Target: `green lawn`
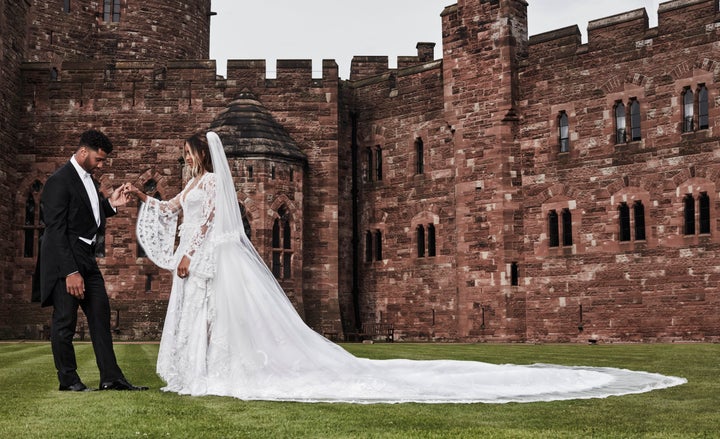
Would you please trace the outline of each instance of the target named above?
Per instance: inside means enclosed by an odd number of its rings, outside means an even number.
[[[120,363],[131,382],[150,386],[151,390],[144,392],[103,392],[75,393],[58,391],[50,348],[48,343],[0,343],[0,438],[139,438],[143,437],[198,438],[496,438],[638,438],[703,438],[720,437],[720,344],[557,345],[435,344],[349,344],[344,346],[355,355],[374,358],[459,359],[503,363],[527,364],[537,362],[574,365],[613,366],[680,376],[689,379],[686,385],[635,395],[599,399],[517,404],[420,404],[374,405],[249,402],[223,397],[190,397],[160,392],[162,383],[154,373],[158,344],[121,344],[115,346]],[[98,377],[91,346],[86,343],[76,343],[81,378],[87,384],[96,388]]]

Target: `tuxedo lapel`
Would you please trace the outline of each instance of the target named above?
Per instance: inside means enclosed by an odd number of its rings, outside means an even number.
[[[84,185],[80,177],[71,162],[66,165],[69,169],[68,170],[70,184],[72,188],[75,192],[78,197],[82,200],[84,204],[87,208],[93,218],[94,216],[90,200]]]

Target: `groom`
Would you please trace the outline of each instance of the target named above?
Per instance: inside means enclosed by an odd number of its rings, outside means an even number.
[[[125,205],[128,201],[125,184],[113,191],[109,199],[102,197],[91,174],[97,168],[102,168],[104,162],[113,149],[111,141],[102,133],[96,130],[89,130],[82,134],[76,151],[67,163],[48,178],[41,196],[41,213],[45,227],[38,259],[42,306],[53,306],[51,337],[51,345],[59,382],[59,391],[86,391],[90,390],[81,380],[78,374],[75,353],[72,342],[76,329],[78,307],[82,308],[87,320],[96,360],[100,373],[100,390],[146,390],[147,387],[134,386],[127,381],[117,363],[113,347],[110,325],[110,306],[103,278],[95,258],[95,244],[98,235],[104,231],[107,217],[115,215],[117,207]]]

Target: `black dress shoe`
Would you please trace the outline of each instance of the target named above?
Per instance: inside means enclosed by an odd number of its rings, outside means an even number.
[[[135,386],[130,384],[126,379],[122,378],[117,380],[109,382],[104,382],[100,384],[100,390],[124,390],[135,391],[148,390],[148,387],[144,386]]]
[[[90,391],[94,390],[89,388],[81,382],[78,382],[68,386],[59,385],[59,391],[65,391],[84,392]]]

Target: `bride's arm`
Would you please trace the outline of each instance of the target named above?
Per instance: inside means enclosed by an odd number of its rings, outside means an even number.
[[[205,192],[202,210],[202,218],[201,225],[196,230],[190,241],[190,244],[181,263],[185,262],[189,265],[190,260],[208,237],[208,235],[213,228],[215,215],[216,183],[215,174],[209,174],[200,184],[200,189]],[[187,256],[188,261],[184,261]]]

